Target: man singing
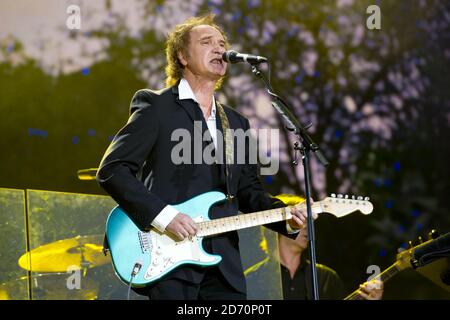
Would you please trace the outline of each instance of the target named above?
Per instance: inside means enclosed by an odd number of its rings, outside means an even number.
[[[213,15],[192,18],[176,26],[168,36],[166,47],[167,67],[167,88],[158,92],[147,89],[138,90],[132,98],[128,122],[117,134],[103,157],[96,179],[101,186],[127,213],[137,226],[144,230],[153,228],[172,235],[180,240],[195,235],[198,229],[191,217],[170,205],[180,203],[202,193],[217,190],[228,195],[229,201],[210,210],[209,217],[213,219],[236,215],[239,211],[246,213],[281,207],[286,207],[284,203],[272,197],[264,190],[258,177],[258,165],[249,163],[249,146],[246,142],[242,151],[236,143],[232,144],[234,159],[229,163],[226,145],[231,143],[224,138],[224,128],[249,130],[249,121],[236,111],[219,103],[214,96],[214,92],[220,86],[228,66],[222,59],[222,55],[228,47],[227,37],[214,20]],[[181,266],[158,281],[144,288],[135,290],[154,299],[246,299],[246,286],[240,258],[238,233],[234,231],[203,239],[205,251],[222,256],[222,261],[214,267]],[[209,141],[199,141],[200,150],[196,149],[194,141],[189,153],[190,161],[175,161],[173,151],[178,142],[173,140],[172,133],[178,129],[185,129],[195,138],[197,130],[201,130],[201,136],[210,137]],[[295,237],[297,230],[303,226],[306,220],[306,212],[291,207],[292,219],[267,225],[271,229],[290,237]],[[212,164],[196,160],[211,143],[217,155],[223,154],[222,158]],[[240,152],[245,152],[246,163],[240,163],[235,159]]]

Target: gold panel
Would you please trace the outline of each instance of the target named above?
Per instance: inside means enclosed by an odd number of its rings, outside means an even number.
[[[33,190],[27,190],[27,199],[30,230],[29,234],[31,251],[21,256],[19,263],[24,269],[31,269],[32,285],[31,295],[32,299],[43,300],[53,299],[70,300],[107,299],[126,299],[128,287],[121,282],[114,273],[111,264],[110,256],[104,256],[102,252],[103,238],[107,216],[116,203],[108,196]],[[138,299],[142,298],[132,292],[131,299]]]
[[[19,267],[18,262],[19,257],[26,251],[26,235],[25,212],[25,195],[24,190],[0,188],[0,232],[2,241],[0,241],[0,254],[1,258],[0,271],[0,300],[14,299],[15,300],[23,300],[29,298],[28,289],[28,282],[27,271]]]
[[[250,300],[282,300],[282,288],[280,271],[280,267],[277,256],[278,252],[278,244],[277,233],[270,230],[262,226],[255,228],[251,228],[239,230],[240,248],[242,261],[247,284],[247,298]]]

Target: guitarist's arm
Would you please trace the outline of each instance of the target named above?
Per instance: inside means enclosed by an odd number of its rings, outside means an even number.
[[[321,264],[317,264],[318,279],[319,283],[319,288],[320,298],[324,300],[341,300],[345,295],[345,288],[344,284],[342,280],[336,271],[326,266]],[[308,274],[307,279],[311,279],[310,271],[308,268],[307,272]],[[310,295],[312,298],[312,288],[310,288]],[[308,287],[312,286],[308,282]]]
[[[152,149],[158,134],[158,119],[156,115],[156,107],[151,104],[153,99],[151,91],[145,90],[138,90],[132,99],[130,108],[131,114],[127,123],[116,135],[107,150],[100,164],[97,176],[97,180],[100,185],[127,213],[134,222],[142,229],[147,229],[151,227],[152,222],[159,213],[168,205],[154,194],[148,191],[144,184],[136,177],[145,160]]]

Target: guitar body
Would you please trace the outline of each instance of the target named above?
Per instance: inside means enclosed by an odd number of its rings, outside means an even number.
[[[161,233],[155,229],[148,232],[140,230],[122,209],[118,206],[111,211],[106,224],[106,233],[110,249],[114,270],[121,280],[128,284],[131,280],[132,286],[141,287],[158,280],[179,266],[190,264],[202,266],[210,266],[218,264],[221,260],[221,256],[208,254],[202,247],[202,237],[197,236],[180,241],[165,233]],[[211,191],[197,196],[183,203],[172,206],[179,211],[189,215],[195,222],[210,221],[208,214],[210,207],[226,198],[222,192]],[[141,266],[135,277],[131,279],[131,274],[137,263]]]

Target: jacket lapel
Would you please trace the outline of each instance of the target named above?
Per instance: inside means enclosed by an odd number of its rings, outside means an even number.
[[[196,121],[201,121],[196,114],[195,110],[192,107],[193,102],[189,100],[180,100],[179,97],[178,87],[178,83],[172,87],[172,91],[174,95],[174,99],[177,104],[183,108],[193,122]]]
[[[197,121],[197,124],[199,120],[202,124],[202,127],[198,126],[199,125],[194,125],[194,130],[196,130],[199,135],[200,133],[200,137],[203,137],[203,133],[204,127],[202,131],[203,123],[205,121],[203,121],[201,112],[197,112],[196,109],[195,102],[189,99],[185,100],[180,100],[179,98],[178,87],[178,83],[172,87],[172,90],[174,97],[175,102],[184,110],[191,120],[193,124]]]

